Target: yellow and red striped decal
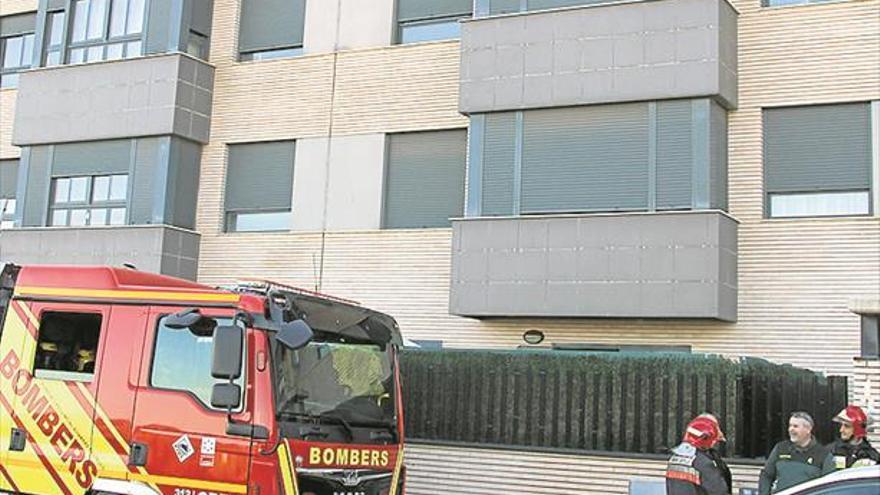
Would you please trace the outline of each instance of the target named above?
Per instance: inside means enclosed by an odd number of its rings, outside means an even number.
[[[400,445],[398,453],[397,460],[392,481],[392,485],[390,491],[390,495],[396,495],[397,491],[403,464],[404,452],[404,447]]]
[[[281,472],[282,479],[284,490],[284,495],[298,495],[298,486],[295,474],[288,440],[283,440],[279,446],[278,451],[278,465]]]
[[[100,289],[80,289],[45,287],[34,287],[20,286],[15,289],[15,297],[50,297],[99,300],[130,300],[188,302],[215,303],[224,303],[235,304],[239,302],[241,296],[231,293],[222,293],[147,291],[106,290]]]

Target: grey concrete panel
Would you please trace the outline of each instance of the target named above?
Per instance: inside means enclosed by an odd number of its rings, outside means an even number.
[[[737,222],[722,212],[712,211],[607,215],[569,215],[541,217],[473,218],[453,221],[453,244],[450,295],[450,312],[456,315],[476,317],[606,317],[639,318],[702,318],[735,321],[737,316]]]
[[[80,264],[120,266],[124,263],[131,263],[140,270],[185,278],[191,280],[196,280],[200,237],[196,232],[165,226],[143,226],[139,227],[48,228],[29,228],[5,230],[0,233],[0,262],[12,262],[20,264]]]
[[[20,80],[12,143],[21,146],[164,135],[174,135],[205,144],[209,138],[213,74],[213,67],[181,53],[125,60],[39,69],[23,73]]]
[[[737,103],[737,12],[724,0],[661,0],[652,2],[588,5],[578,8],[513,15],[481,17],[462,22],[462,32],[459,110],[465,114],[531,108],[711,96],[727,108],[735,108]],[[517,94],[510,80],[523,80],[521,95]]]

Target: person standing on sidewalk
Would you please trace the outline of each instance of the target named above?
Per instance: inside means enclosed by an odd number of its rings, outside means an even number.
[[[697,417],[687,425],[683,442],[672,450],[665,475],[667,495],[729,495],[731,491],[731,475],[729,469],[714,448],[720,442],[724,441],[724,436],[717,419],[712,414],[704,414]]]
[[[835,471],[834,462],[830,452],[815,439],[812,433],[814,422],[811,416],[805,412],[795,412],[790,416],[788,429],[789,439],[779,442],[772,450],[760,475],[759,486],[759,495],[769,495],[825,475]]]
[[[872,447],[866,437],[867,429],[870,419],[863,409],[854,405],[849,405],[836,416],[833,421],[840,424],[839,432],[841,437],[829,446],[837,469],[843,469],[851,467],[871,466],[880,464],[880,453]]]

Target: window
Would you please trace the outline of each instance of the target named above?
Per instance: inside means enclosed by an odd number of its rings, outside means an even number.
[[[18,86],[18,72],[30,67],[33,55],[34,34],[25,34],[22,35],[0,38],[0,57],[2,57],[2,66],[0,66],[0,88],[13,88]]]
[[[871,156],[870,103],[854,103],[765,109],[763,113],[765,201],[767,216],[792,218],[852,215],[869,215],[871,211]]]
[[[386,170],[383,221],[383,228],[420,228],[449,227],[449,218],[462,216],[463,211],[467,132],[463,130],[440,131],[393,134],[388,136],[388,157]]]
[[[660,211],[726,208],[726,152],[727,114],[716,102],[706,99],[609,104],[471,115],[471,156],[468,166],[468,216],[481,216],[630,211]]]
[[[18,160],[0,160],[0,229],[5,229],[12,228],[14,224],[16,208],[16,199]]]
[[[34,368],[36,377],[43,378],[86,381],[91,380],[94,373],[102,321],[101,314],[54,312],[48,312],[43,314],[41,319]]]
[[[55,178],[52,181],[52,200],[49,212],[49,226],[126,225],[128,179],[128,175],[114,175],[88,176]]]
[[[225,201],[226,223],[226,231],[232,232],[279,231],[291,229],[291,216],[295,146],[293,141],[280,142],[239,144],[229,145]]]
[[[64,27],[66,16],[65,12],[61,11],[57,12],[51,12],[47,13],[45,36],[45,51],[43,57],[43,65],[48,67],[58,65],[62,63],[62,51]]]
[[[240,61],[253,61],[295,56],[302,54],[305,8],[305,0],[242,0],[241,9],[239,44]]]
[[[78,63],[136,57],[142,54],[142,35],[144,19],[145,0],[76,0],[73,5],[73,21],[68,59],[68,63]]]
[[[477,15],[480,17],[488,15],[494,15],[545,10],[559,8],[581,6],[602,3],[608,3],[608,0],[503,0],[475,0]]]
[[[192,329],[173,329],[165,326],[163,317],[158,326],[151,376],[151,386],[164,389],[190,392],[207,407],[210,407],[213,384],[226,382],[212,378],[211,373],[213,353],[213,326],[233,324],[231,319],[204,320],[210,326],[194,333]],[[244,373],[234,382],[241,386],[244,381]]]
[[[773,7],[793,5],[798,5],[819,3],[823,3],[829,0],[763,0],[763,7]]]
[[[186,48],[186,53],[202,60],[208,60],[209,46],[209,38],[191,29]]]
[[[437,0],[433,1],[417,0],[399,0],[398,7],[398,42],[402,44],[437,40],[454,39],[460,37],[460,19],[471,18],[472,10],[472,0]]]

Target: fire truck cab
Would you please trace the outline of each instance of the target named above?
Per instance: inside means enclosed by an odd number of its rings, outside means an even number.
[[[19,266],[6,264],[0,275],[0,492],[57,495],[396,495],[404,492],[403,420],[397,352],[402,338],[392,317],[346,301],[268,282],[250,283],[219,289],[169,277],[120,268],[68,266]]]

